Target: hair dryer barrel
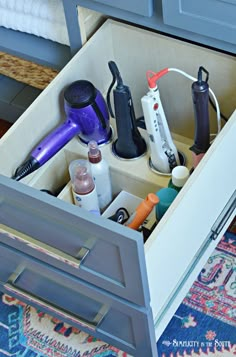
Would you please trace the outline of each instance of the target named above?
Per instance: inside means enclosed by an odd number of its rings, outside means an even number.
[[[36,160],[37,160],[40,165],[41,166],[49,160],[53,156],[63,147],[76,135],[78,135],[81,130],[79,125],[71,120],[72,119],[67,119],[62,125],[57,128],[51,133],[32,151],[31,156]]]

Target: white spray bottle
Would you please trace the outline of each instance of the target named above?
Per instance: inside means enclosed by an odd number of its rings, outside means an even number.
[[[100,214],[99,204],[97,194],[96,187],[91,173],[88,161],[82,159],[80,160],[75,160],[70,163],[69,167],[69,171],[71,179],[72,185],[72,190],[74,201],[76,205],[98,215]]]
[[[103,211],[109,204],[112,200],[112,191],[110,174],[109,165],[102,157],[101,151],[99,150],[98,145],[96,141],[90,141],[88,144],[89,151],[88,152],[88,159],[91,166],[91,170],[96,187],[100,209]]]

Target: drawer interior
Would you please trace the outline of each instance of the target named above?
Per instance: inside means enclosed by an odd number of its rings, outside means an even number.
[[[131,160],[122,160],[113,153],[112,142],[100,146],[102,156],[107,162],[110,168],[112,188],[112,192],[113,200],[121,191],[125,191],[143,199],[151,192],[156,193],[161,187],[167,187],[171,176],[170,174],[159,174],[152,169],[149,164],[149,159],[150,155],[149,150],[141,157]],[[44,166],[39,169],[38,171],[27,184],[39,190],[49,191],[61,199],[69,203],[74,204],[72,193],[72,189],[68,170],[70,162],[77,159],[87,159],[87,154],[88,150],[87,145],[81,142],[79,138],[75,137],[72,141]],[[192,167],[192,161],[191,152],[189,149],[189,143],[187,139],[181,138],[184,141],[176,141],[177,150],[182,154],[189,169]],[[146,131],[140,128],[140,130],[147,143]],[[115,122],[112,122],[113,132],[115,136]]]

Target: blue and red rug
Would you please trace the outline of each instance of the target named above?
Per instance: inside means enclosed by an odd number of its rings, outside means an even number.
[[[157,344],[158,350],[163,357],[178,356],[236,356],[236,235],[228,231],[221,240],[189,291],[183,302],[178,309]]]
[[[183,356],[200,357],[231,357],[236,356],[236,226],[233,222],[214,251],[184,300],[170,322],[157,344],[158,353],[160,357],[178,357]],[[128,357],[127,354],[109,345],[63,323],[45,314],[6,295],[0,295],[0,357],[86,357]]]

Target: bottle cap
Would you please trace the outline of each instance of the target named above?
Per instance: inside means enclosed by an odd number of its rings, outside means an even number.
[[[159,202],[159,198],[154,193],[150,193],[146,196],[145,203],[151,208],[152,208]]]
[[[72,183],[72,186],[75,193],[82,194],[86,194],[90,192],[94,189],[95,185],[86,160],[75,160],[70,163],[69,167],[69,171]]]
[[[129,228],[136,229],[136,231],[139,227],[141,225],[151,212],[155,205],[159,202],[159,198],[153,193],[149,193],[144,200],[141,201],[141,202],[136,208],[134,215],[132,215],[126,224]]]
[[[179,165],[181,166],[176,166],[172,171],[172,183],[177,187],[183,187],[185,183],[189,177],[189,169],[185,166],[183,166]]]
[[[97,163],[101,161],[102,157],[101,156],[101,152],[98,147],[98,145],[96,141],[93,140],[88,143],[89,152],[88,150],[88,156],[89,162],[93,163]]]

